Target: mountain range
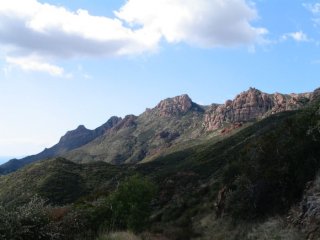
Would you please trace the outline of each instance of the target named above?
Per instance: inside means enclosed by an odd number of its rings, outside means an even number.
[[[318,94],[319,90],[310,93],[292,94],[282,94],[278,93],[268,94],[254,88],[250,88],[246,91],[240,93],[232,100],[228,100],[223,104],[212,104],[208,106],[203,106],[193,102],[187,94],[163,100],[152,109],[147,109],[140,116],[128,115],[123,118],[113,116],[104,124],[93,130],[89,130],[82,125],[75,129],[66,133],[56,145],[39,153],[19,160],[13,159],[0,166],[0,174],[7,174],[35,161],[60,156],[65,157],[73,161],[82,163],[96,161],[102,161],[114,164],[145,162],[173,151],[178,148],[194,145],[209,138],[222,136],[229,132],[255,121],[280,112],[300,109],[313,99]]]
[[[23,163],[15,169],[7,169],[3,173],[13,172],[0,176],[0,233],[3,239],[75,239],[80,240],[129,239],[128,234],[123,232],[129,229],[136,234],[132,239],[167,240],[221,240],[260,240],[271,239],[298,240],[302,239],[315,240],[320,239],[320,147],[320,88],[311,93],[293,94],[268,94],[252,88],[223,103],[204,106],[195,103],[186,95],[166,99],[138,116],[129,115],[123,118],[113,117],[93,131],[81,126],[62,137],[58,144],[36,155],[10,162],[2,166],[9,166],[14,162]],[[102,232],[122,231],[124,237],[97,237]],[[154,195],[152,201],[146,202],[152,191]]]

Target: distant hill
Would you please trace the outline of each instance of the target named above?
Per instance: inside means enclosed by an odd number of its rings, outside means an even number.
[[[2,164],[6,162],[10,159],[12,159],[12,157],[3,156],[2,158],[0,155],[0,164]]]
[[[93,130],[88,130],[81,124],[77,129],[67,132],[60,140],[57,144],[52,147],[45,150],[35,155],[30,156],[20,159],[13,159],[5,163],[0,166],[0,174],[6,174],[15,171],[20,168],[32,162],[53,157],[61,155],[69,151],[82,146],[86,144],[105,133],[122,120],[121,118],[115,117],[111,117],[106,123],[99,127]]]
[[[289,94],[270,94],[264,93],[254,88],[250,88],[236,96],[233,100],[229,100],[222,104],[214,104],[207,106],[202,106],[193,102],[187,94],[163,100],[152,109],[148,109],[139,116],[129,115],[124,118],[112,117],[103,125],[93,130],[88,130],[84,126],[80,126],[76,129],[66,133],[56,145],[37,154],[19,160],[14,159],[0,166],[0,174],[6,174],[14,171],[32,162],[53,157],[62,156],[76,162],[82,162],[102,161],[114,164],[144,162],[149,161],[159,156],[187,147],[197,144],[209,138],[218,138],[233,131],[247,124],[279,112],[297,110],[304,106],[314,98],[315,93]]]

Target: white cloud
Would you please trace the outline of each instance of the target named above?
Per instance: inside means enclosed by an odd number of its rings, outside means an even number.
[[[320,12],[320,3],[311,4],[309,3],[304,3],[303,6],[314,14],[319,14]]]
[[[53,75],[63,75],[63,69],[50,64],[35,61],[27,62],[23,60],[32,56],[51,59],[57,58],[115,56],[137,54],[155,51],[163,38],[170,43],[184,42],[194,46],[211,48],[216,47],[226,47],[242,45],[250,46],[257,43],[267,33],[266,29],[252,26],[251,22],[258,17],[255,7],[244,0],[128,0],[115,14],[114,18],[90,15],[86,10],[80,9],[74,12],[70,11],[65,8],[45,3],[41,3],[36,0],[0,0],[0,46],[5,49],[9,62],[31,71],[46,71]],[[19,56],[14,59],[10,56]]]
[[[38,59],[36,59],[28,57],[17,57],[19,58],[13,57],[6,57],[6,62],[11,65],[19,66],[22,70],[29,71],[44,72],[48,73],[53,76],[63,76],[64,74],[64,69],[55,65],[43,62]]]
[[[316,27],[320,26],[320,3],[316,3],[312,4],[308,3],[304,3],[303,6],[313,14],[313,16],[312,20],[314,24],[315,28]]]
[[[251,21],[257,18],[257,11],[244,0],[159,0],[155,1],[145,0],[130,0],[117,12],[115,13],[117,17],[133,26],[143,26],[143,30],[157,33],[164,37],[169,43],[184,42],[202,47],[213,47],[222,46],[226,47],[243,44],[250,44],[256,41],[260,37],[268,31],[263,28],[256,28],[249,24]]]
[[[291,39],[298,42],[308,42],[312,40],[310,39],[309,39],[307,35],[302,31],[297,31],[299,32],[295,32],[284,34],[281,39],[281,40],[285,41],[286,40]]]

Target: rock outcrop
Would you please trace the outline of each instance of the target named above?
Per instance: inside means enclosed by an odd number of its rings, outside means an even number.
[[[168,98],[164,100],[161,101],[155,108],[158,112],[159,116],[164,116],[169,117],[174,115],[183,114],[187,112],[193,107],[193,103],[189,96],[186,94],[183,95],[174,97],[175,98]]]
[[[303,198],[299,205],[291,209],[291,210],[287,219],[290,223],[294,225],[299,227],[305,234],[308,240],[315,240],[320,239],[320,177],[318,176],[315,180],[307,183],[303,196]]]
[[[252,121],[261,118],[283,111],[295,110],[300,108],[310,101],[312,94],[308,93],[302,94],[292,94],[288,95],[276,93],[274,94],[270,94],[264,93],[254,88],[251,88],[247,91],[243,92],[236,96],[234,100],[227,100],[223,105],[214,104],[209,107],[204,116],[204,125],[206,130],[210,131],[218,129],[222,127],[227,123],[235,123]]]
[[[112,131],[117,131],[124,128],[127,128],[136,126],[136,124],[137,116],[131,115],[126,115],[124,119],[120,121],[115,125],[114,126],[112,129]]]

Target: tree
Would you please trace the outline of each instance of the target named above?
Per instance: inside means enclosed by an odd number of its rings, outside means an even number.
[[[148,180],[138,175],[133,175],[135,176],[130,177],[121,184],[115,192],[110,195],[107,201],[112,213],[111,222],[111,228],[129,229],[135,232],[140,232],[147,226],[151,211],[151,202],[154,196],[155,192],[155,185]]]

